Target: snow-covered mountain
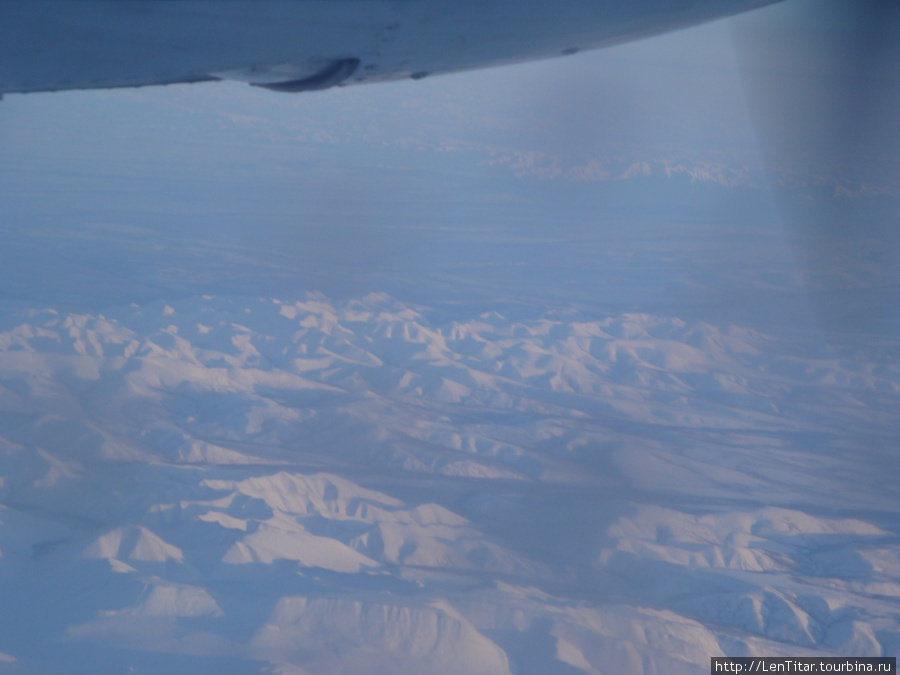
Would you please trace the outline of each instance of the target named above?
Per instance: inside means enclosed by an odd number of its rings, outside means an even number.
[[[885,339],[850,357],[823,348],[814,334],[769,335],[738,325],[691,324],[674,317],[643,315],[597,317],[566,310],[528,319],[489,313],[452,322],[379,293],[344,303],[314,293],[297,299],[205,296],[110,310],[101,316],[44,310],[6,315],[0,342],[0,672],[541,673],[700,673],[715,655],[894,655],[900,646],[900,544],[896,490],[900,345]]]

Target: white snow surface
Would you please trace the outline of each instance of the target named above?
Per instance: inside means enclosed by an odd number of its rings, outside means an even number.
[[[825,348],[812,334],[772,335],[736,325],[691,324],[674,317],[643,315],[592,317],[568,310],[526,320],[492,313],[449,322],[380,293],[342,303],[312,293],[299,299],[204,296],[115,309],[101,316],[38,310],[5,315],[0,353],[0,673],[140,673],[447,674],[704,673],[715,655],[895,655],[900,647],[900,507],[896,453],[900,436],[900,345],[882,338],[851,354]]]

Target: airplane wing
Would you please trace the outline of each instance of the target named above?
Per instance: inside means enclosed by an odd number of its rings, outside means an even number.
[[[241,0],[0,0],[0,93],[141,86],[229,79],[289,92],[323,89],[336,85],[393,80],[543,58],[607,46],[724,17],[778,1],[770,0]]]

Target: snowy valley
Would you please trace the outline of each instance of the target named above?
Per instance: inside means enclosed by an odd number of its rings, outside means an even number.
[[[197,296],[90,315],[46,310],[8,313],[0,339],[0,586],[7,611],[0,615],[0,672],[50,672],[64,661],[75,672],[422,673],[698,673],[717,655],[892,655],[900,646],[900,548],[895,461],[900,345],[882,338],[861,357],[817,344],[818,335],[769,335],[739,325],[713,325],[654,315],[587,316],[574,310],[521,319],[493,312],[447,322],[436,313],[377,293],[345,302],[309,293],[300,299]]]

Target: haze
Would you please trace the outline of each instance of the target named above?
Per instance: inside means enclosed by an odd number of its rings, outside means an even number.
[[[800,2],[614,49],[494,70],[293,96],[227,83],[5,97],[0,113],[0,673],[525,673],[708,673],[710,656],[895,656],[900,645],[900,554],[897,452],[900,373],[897,141],[897,74],[890,39],[840,72],[839,44],[871,26],[844,21],[847,4]],[[848,95],[850,79],[860,105],[831,106]]]

